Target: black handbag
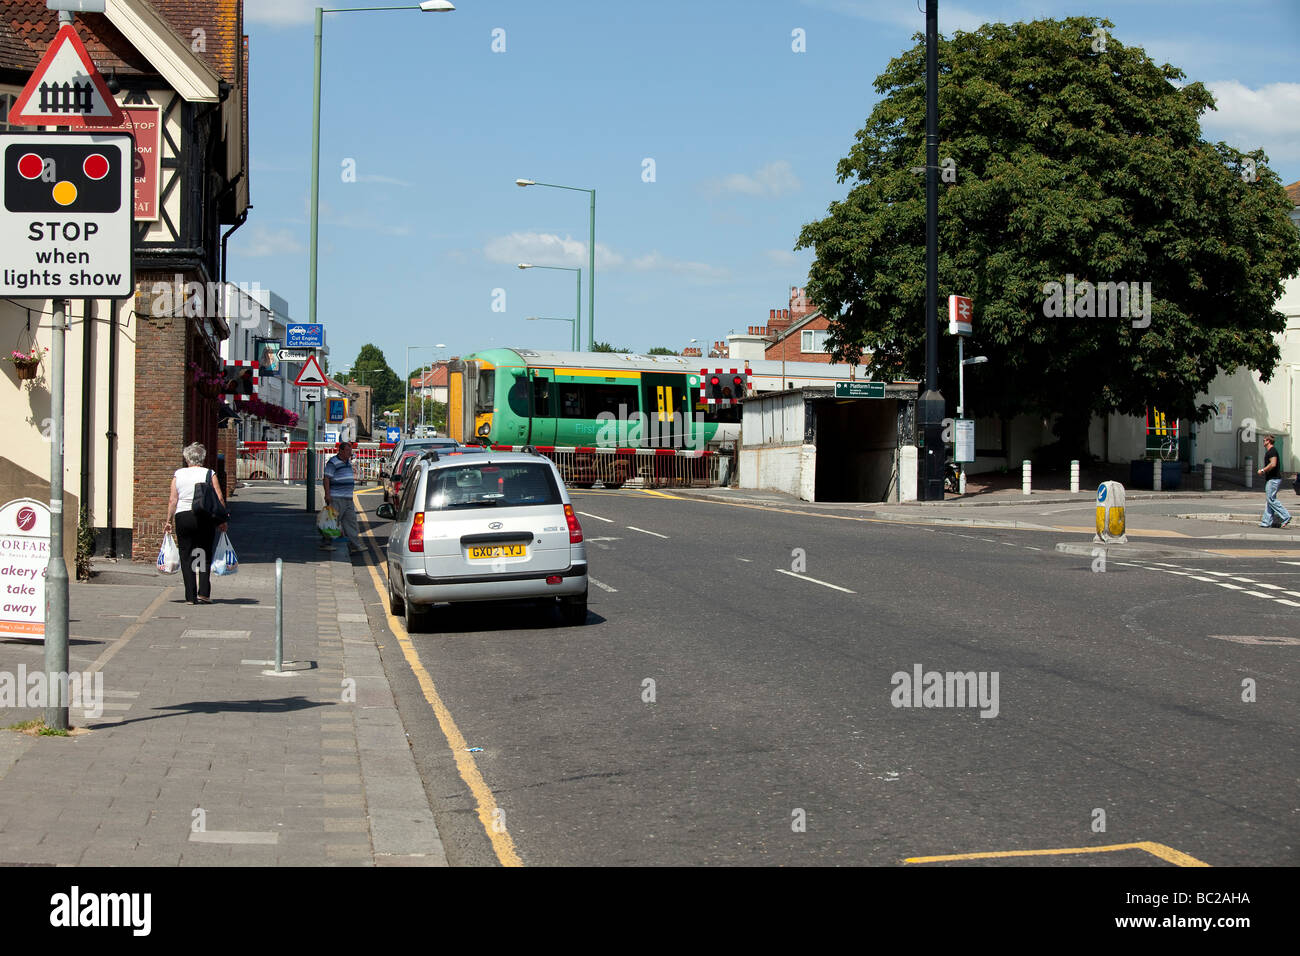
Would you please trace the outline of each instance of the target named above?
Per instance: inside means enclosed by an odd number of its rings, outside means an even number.
[[[192,499],[191,510],[197,518],[209,520],[217,524],[229,522],[229,513],[212,485],[213,472],[209,469],[203,482],[195,486]]]

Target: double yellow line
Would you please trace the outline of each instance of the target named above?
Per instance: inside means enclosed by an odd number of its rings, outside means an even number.
[[[429,673],[422,663],[404,625],[392,614],[387,605],[387,582],[381,578],[378,568],[383,559],[373,533],[371,518],[358,507],[357,511],[365,518],[364,534],[375,560],[366,564],[379,598],[384,617],[440,726],[462,779],[469,788],[476,802],[478,817],[501,865],[518,867],[524,865],[505,824],[505,815],[496,802],[450,712],[441,698]]]

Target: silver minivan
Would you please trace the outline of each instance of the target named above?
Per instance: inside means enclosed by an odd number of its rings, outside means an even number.
[[[393,521],[387,552],[389,610],[404,616],[408,632],[423,631],[434,603],[548,601],[556,604],[566,625],[584,625],[587,616],[588,566],[582,530],[556,466],[548,458],[534,453],[486,451],[480,454],[439,456],[437,451],[424,452],[408,476],[397,503],[380,505],[374,514]]]

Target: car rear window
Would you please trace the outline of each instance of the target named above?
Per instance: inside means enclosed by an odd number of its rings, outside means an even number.
[[[562,504],[561,494],[549,465],[541,462],[507,462],[486,464],[473,463],[430,470],[426,494],[426,510],[433,511],[464,509],[479,507],[512,507]]]

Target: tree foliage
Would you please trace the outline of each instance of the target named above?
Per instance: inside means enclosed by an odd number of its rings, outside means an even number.
[[[667,355],[671,356],[681,354],[676,350],[665,347],[655,347],[648,350],[645,354],[650,355]]]
[[[372,407],[385,408],[403,400],[405,391],[402,381],[388,365],[383,352],[376,346],[368,343],[362,347],[352,365],[352,371],[359,382],[362,378],[361,374],[364,370],[364,383],[372,388]]]
[[[1252,368],[1267,381],[1281,355],[1273,336],[1285,328],[1285,317],[1273,307],[1285,278],[1300,270],[1300,238],[1287,216],[1292,205],[1260,149],[1248,154],[1201,139],[1199,117],[1214,101],[1202,83],[1179,86],[1183,72],[1111,37],[1109,20],[1074,18],[985,26],[939,41],[939,157],[954,162],[955,182],[940,182],[939,239],[940,329],[945,329],[949,293],[974,299],[975,330],[966,352],[990,357],[974,394],[977,408],[1007,416],[1023,411],[1063,414],[1076,436],[1092,414],[1113,409],[1140,416],[1149,405],[1178,416],[1205,419],[1210,407],[1194,403],[1220,369]],[[806,293],[831,321],[830,348],[837,359],[867,362],[870,373],[879,378],[924,378],[925,306],[925,177],[910,171],[925,164],[925,58],[923,41],[889,63],[874,85],[882,96],[837,171],[840,182],[853,182],[846,199],[831,204],[828,217],[804,226],[795,247],[816,249]],[[1051,316],[1050,283],[1069,278],[1081,294],[1084,283],[1150,283],[1150,321],[1140,316]],[[946,389],[955,392],[956,350],[946,336],[939,353]]]
[[[609,342],[598,341],[593,344],[591,351],[596,352],[630,354],[630,350],[625,348],[615,348]]]

